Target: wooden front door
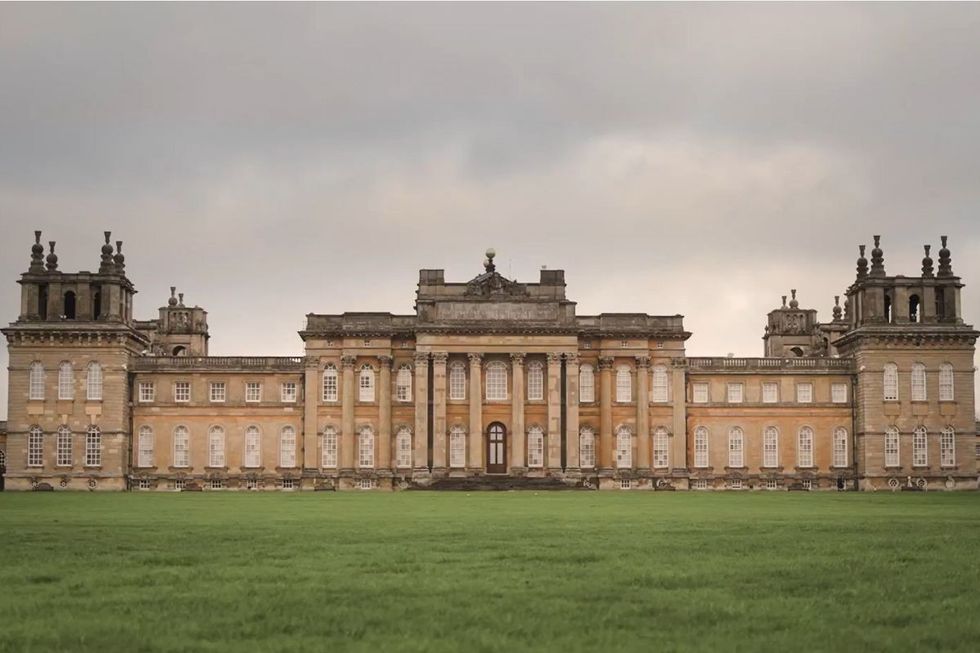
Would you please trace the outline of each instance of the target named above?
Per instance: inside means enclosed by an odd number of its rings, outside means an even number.
[[[503,425],[497,423],[493,423],[488,427],[487,438],[487,453],[486,457],[488,474],[503,474],[507,473],[506,455],[506,431]]]

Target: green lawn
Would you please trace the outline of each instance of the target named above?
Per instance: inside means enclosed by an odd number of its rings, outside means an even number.
[[[980,646],[980,494],[682,493],[352,493],[300,494],[0,494],[0,651],[31,651],[614,651],[977,650]]]

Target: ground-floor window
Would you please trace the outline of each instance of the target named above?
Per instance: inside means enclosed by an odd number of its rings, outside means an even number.
[[[632,489],[633,485],[632,480],[630,479],[621,479],[620,482],[620,489]]]
[[[812,490],[813,486],[813,482],[812,479],[803,479],[802,482],[802,488],[807,491]]]
[[[297,479],[292,479],[286,478],[288,479],[282,479],[281,484],[281,488],[284,490],[295,490],[298,486]]]
[[[771,490],[775,490],[779,488],[778,480],[774,479],[767,479],[765,483],[766,489]]]
[[[357,488],[363,490],[368,490],[377,488],[376,480],[372,479],[359,479],[357,483]]]
[[[220,479],[212,479],[207,482],[207,488],[210,490],[216,490],[224,488],[224,481]]]
[[[696,490],[706,490],[710,487],[707,479],[697,479],[692,482],[692,488]]]
[[[743,489],[743,483],[741,479],[731,479],[728,484],[729,489],[735,490],[739,490]]]
[[[466,446],[465,434],[461,426],[453,426],[450,432],[450,456],[449,465],[453,468],[465,468]]]

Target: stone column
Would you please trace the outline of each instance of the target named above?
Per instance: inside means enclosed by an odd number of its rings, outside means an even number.
[[[686,365],[674,365],[671,369],[672,412],[673,416],[672,425],[671,452],[670,464],[675,474],[686,474],[688,466],[687,455],[686,385]]]
[[[307,469],[319,469],[321,460],[318,445],[318,432],[317,409],[321,395],[319,391],[320,377],[317,359],[309,355],[305,360],[303,391],[302,401],[304,418],[303,425],[303,466]]]
[[[565,353],[566,365],[566,472],[576,472],[580,469],[579,446],[580,442],[579,429],[579,365],[577,353]]]
[[[392,388],[391,373],[393,358],[388,355],[378,355],[378,359],[380,367],[379,384],[378,440],[376,444],[377,457],[376,462],[376,469],[386,470],[391,468],[391,453],[392,449],[391,436],[391,392]]]
[[[652,459],[650,449],[649,404],[650,358],[645,356],[636,356],[636,376],[637,380],[636,411],[637,449],[633,467],[639,470],[650,471]]]
[[[356,357],[352,355],[343,355],[341,359],[342,371],[342,421],[340,451],[340,473],[353,474],[355,454],[355,420],[354,416],[355,396],[355,387],[354,368],[356,361]]]
[[[447,399],[446,374],[448,353],[444,352],[432,352],[433,376],[433,472],[445,473],[448,467],[446,442],[447,438],[447,412],[446,403]]]
[[[613,357],[602,357],[598,360],[600,373],[600,419],[599,450],[597,454],[597,461],[600,472],[604,470],[610,472],[614,469],[612,421],[612,377]]]
[[[428,475],[428,353],[422,352],[415,352],[415,431],[413,435],[413,468],[416,475]]]
[[[469,454],[468,459],[471,472],[481,472],[483,468],[483,454],[484,448],[482,414],[482,353],[471,353],[468,355],[469,361],[469,416],[468,441]]]
[[[560,393],[561,353],[547,353],[547,453],[546,463],[549,472],[555,474],[561,472],[561,398]]]
[[[524,353],[511,353],[512,363],[512,413],[510,439],[511,451],[511,473],[521,475],[526,471],[526,436],[524,426],[524,404],[525,400],[524,385]]]

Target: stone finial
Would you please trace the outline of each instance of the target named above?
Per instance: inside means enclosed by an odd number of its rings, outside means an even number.
[[[125,266],[125,257],[122,252],[122,241],[117,239],[116,244],[116,252],[113,257],[113,261],[117,272],[121,274],[124,272]]]
[[[184,293],[178,293],[178,297],[179,301],[178,306],[180,307],[184,307],[184,302],[183,297],[184,299]]]
[[[41,237],[42,233],[39,229],[34,232],[35,238],[35,242],[32,246],[31,251],[31,261],[29,269],[29,272],[34,273],[39,273],[44,272],[44,249],[41,243]]]
[[[835,304],[833,308],[833,321],[837,322],[842,320],[842,315],[843,311],[840,305],[840,296],[835,294],[834,299]]]
[[[781,296],[782,301],[782,304],[781,308],[785,309],[786,307],[787,309],[787,297],[788,296],[785,295]]]
[[[942,247],[939,252],[939,264],[937,277],[949,277],[953,276],[953,273],[951,265],[951,255],[949,250],[947,247],[947,236],[941,236]]]
[[[484,265],[486,272],[495,272],[495,265],[493,261],[496,254],[494,248],[488,248],[485,253],[486,259],[485,257]]]
[[[46,257],[47,271],[56,271],[58,267],[58,257],[55,252],[55,241],[49,241],[49,248],[50,250],[48,256]]]
[[[105,242],[101,249],[101,261],[99,271],[100,274],[106,274],[114,272],[113,257],[113,249],[110,243],[111,235],[110,231],[104,231]]]
[[[788,306],[792,309],[796,309],[799,307],[799,303],[796,298],[796,289],[791,289],[791,300]]]
[[[171,285],[170,290],[171,294],[168,300],[168,307],[176,307],[178,303],[175,293],[176,293],[176,287]]]
[[[859,257],[857,261],[857,279],[860,280],[866,278],[868,274],[868,261],[865,257],[866,245],[859,245]]]
[[[871,276],[885,276],[884,260],[883,255],[883,251],[880,246],[880,235],[874,235],[874,242],[875,246],[872,251],[871,268]]]
[[[933,277],[933,260],[930,256],[931,245],[927,244],[924,247],[924,252],[925,256],[922,260],[922,276],[928,278]]]

